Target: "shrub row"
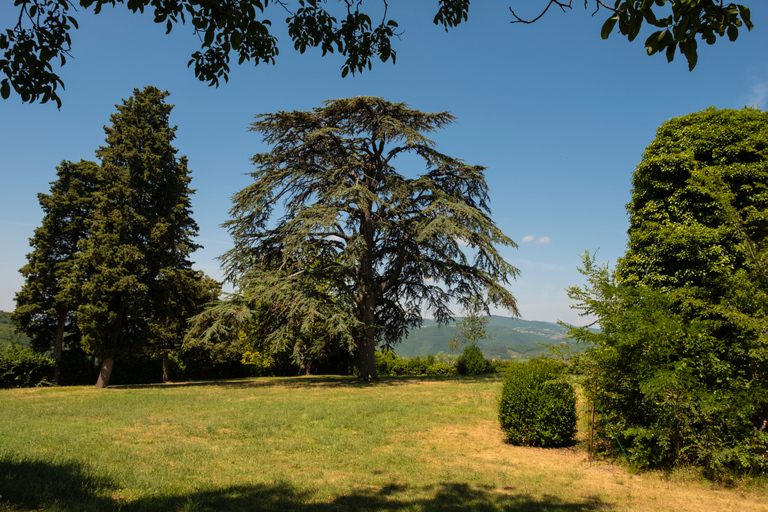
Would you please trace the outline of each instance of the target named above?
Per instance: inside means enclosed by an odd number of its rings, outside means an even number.
[[[401,358],[391,351],[382,351],[376,353],[377,374],[384,376],[438,376],[461,375],[473,375],[502,372],[508,362],[492,362],[485,358],[481,350],[476,347],[466,347],[461,355],[457,357],[441,353],[436,356],[431,354],[423,358],[417,356],[413,358]]]

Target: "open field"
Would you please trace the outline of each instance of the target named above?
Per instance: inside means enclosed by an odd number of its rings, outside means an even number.
[[[499,375],[474,379],[385,379],[375,384],[359,384],[346,378],[326,377],[269,379],[114,388],[103,391],[82,387],[0,391],[0,511],[229,511],[288,510],[315,512],[372,510],[399,511],[768,511],[767,487],[753,484],[727,489],[686,474],[630,474],[619,466],[589,461],[580,448],[546,449],[522,448],[506,444],[495,417],[495,403],[501,386]]]

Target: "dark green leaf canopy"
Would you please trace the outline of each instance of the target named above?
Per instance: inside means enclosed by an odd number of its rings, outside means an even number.
[[[578,302],[576,307],[598,318],[602,330],[572,329],[570,336],[594,343],[589,353],[598,370],[593,384],[606,411],[636,464],[658,466],[686,463],[704,466],[714,475],[733,469],[763,475],[768,469],[766,425],[768,421],[768,210],[768,114],[757,109],[719,110],[712,108],[663,123],[634,173],[632,201],[628,205],[630,221],[628,249],[614,273],[595,264],[593,256],[585,255],[583,272],[589,284],[569,289],[569,296]]]
[[[748,221],[744,228],[749,236],[762,241],[768,233],[768,114],[757,109],[721,110],[711,109],[673,119],[661,125],[654,141],[646,150],[634,174],[632,200],[627,206],[630,216],[629,249],[619,264],[618,274],[625,282],[670,287],[690,286],[710,288],[721,278],[746,264],[745,254],[740,250],[741,239],[718,200],[704,184],[716,180],[733,194],[732,203],[739,215]]]
[[[486,294],[492,303],[518,314],[516,300],[504,286],[519,272],[498,254],[496,245],[516,246],[491,220],[483,167],[472,166],[437,151],[426,135],[454,121],[449,113],[425,113],[378,98],[360,97],[330,101],[312,111],[281,112],[258,116],[251,129],[260,133],[273,150],[254,156],[253,183],[233,196],[232,220],[225,223],[236,246],[222,257],[227,278],[254,296],[269,296],[271,305],[290,321],[273,327],[288,336],[288,327],[309,318],[338,322],[334,329],[345,342],[356,345],[364,378],[375,377],[375,366],[370,370],[377,341],[393,345],[412,327],[419,325],[425,311],[443,323],[451,318],[450,301],[467,306],[472,297]],[[421,174],[404,175],[396,170],[397,157],[408,154],[420,157],[427,169]],[[340,315],[318,314],[321,307],[348,312]],[[291,280],[303,283],[288,287]]]
[[[228,79],[232,54],[240,65],[247,61],[273,63],[279,52],[271,21],[262,17],[272,8],[270,17],[284,19],[294,48],[303,54],[308,48],[319,48],[323,55],[336,52],[346,57],[341,69],[342,76],[370,69],[374,60],[396,62],[396,53],[391,40],[400,38],[397,21],[391,18],[387,0],[331,2],[326,0],[117,0],[14,0],[20,14],[12,18],[0,35],[0,70],[5,76],[0,82],[0,97],[7,99],[13,90],[26,102],[54,100],[61,107],[58,89],[63,83],[53,66],[64,66],[72,47],[71,31],[79,27],[72,13],[78,3],[81,9],[91,9],[97,14],[106,6],[124,5],[133,12],[151,11],[155,21],[169,32],[178,24],[190,22],[201,43],[200,50],[193,53],[188,63],[198,79],[213,85]],[[664,52],[670,62],[678,49],[685,56],[692,70],[697,61],[697,37],[711,44],[725,35],[732,41],[738,37],[740,28],[753,29],[749,9],[744,5],[712,0],[615,0],[614,5],[600,0],[593,0],[597,12],[602,8],[610,14],[600,33],[606,39],[615,28],[632,42],[644,24],[660,29],[647,38],[645,46],[649,54]],[[438,0],[434,23],[448,29],[468,20],[470,0]],[[543,12],[532,20],[524,20],[510,8],[514,22],[530,23],[537,20],[552,6],[571,8],[572,0],[542,0]],[[593,2],[585,0],[585,7]]]

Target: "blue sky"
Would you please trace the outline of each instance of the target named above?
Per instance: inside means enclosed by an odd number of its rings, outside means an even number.
[[[176,27],[170,35],[148,15],[130,14],[125,8],[107,9],[98,16],[79,12],[80,29],[73,33],[73,57],[60,72],[66,86],[60,111],[54,104],[25,105],[16,97],[0,102],[0,310],[12,311],[14,293],[23,285],[18,269],[25,264],[29,238],[43,217],[36,194],[47,191],[61,160],[95,159],[94,152],[104,141],[103,127],[118,104],[136,88],[153,85],[171,92],[168,102],[175,105],[170,121],[178,127],[175,147],[188,157],[196,193],[191,201],[204,248],[193,255],[195,266],[216,278],[221,277],[216,258],[230,247],[229,235],[218,225],[227,220],[231,195],[249,183],[250,157],[269,148],[248,127],[255,115],[280,110],[304,110],[319,106],[324,100],[361,95],[380,96],[425,111],[450,111],[458,122],[433,135],[440,151],[486,167],[494,219],[503,231],[519,244],[519,249],[503,249],[503,256],[522,272],[510,288],[518,300],[523,319],[581,322],[570,307],[564,288],[583,282],[576,269],[585,250],[598,250],[598,261],[614,263],[626,249],[627,216],[624,208],[630,197],[632,172],[662,121],[709,107],[740,108],[748,104],[768,108],[768,3],[749,1],[756,29],[742,32],[737,42],[719,41],[715,46],[700,45],[698,68],[689,73],[682,55],[669,65],[663,56],[647,57],[642,46],[643,34],[632,44],[615,33],[607,42],[600,39],[600,27],[608,13],[576,8],[567,14],[555,9],[534,25],[511,25],[507,4],[536,11],[531,2],[473,2],[467,23],[447,33],[431,23],[437,3],[390,0],[390,12],[405,33],[396,43],[397,63],[375,63],[372,71],[340,78],[341,57],[309,51],[303,56],[294,51],[279,22],[285,15],[271,7],[263,17],[273,19],[281,50],[275,65],[234,64],[229,83],[214,89],[196,80],[186,63],[200,44],[189,26]],[[16,17],[11,1],[0,4],[0,21]],[[403,168],[405,174],[422,170]]]

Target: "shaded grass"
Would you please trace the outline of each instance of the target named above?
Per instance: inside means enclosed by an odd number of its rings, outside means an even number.
[[[498,375],[473,379],[441,378],[386,378],[375,384],[359,384],[343,377],[282,378],[112,388],[101,392],[85,387],[1,391],[0,405],[0,510],[104,511],[325,510],[457,511],[748,510],[766,510],[764,489],[726,490],[684,475],[663,479],[654,474],[630,475],[618,467],[586,461],[586,454],[575,448],[553,450],[514,447],[505,443],[496,419],[496,402],[501,385]]]

